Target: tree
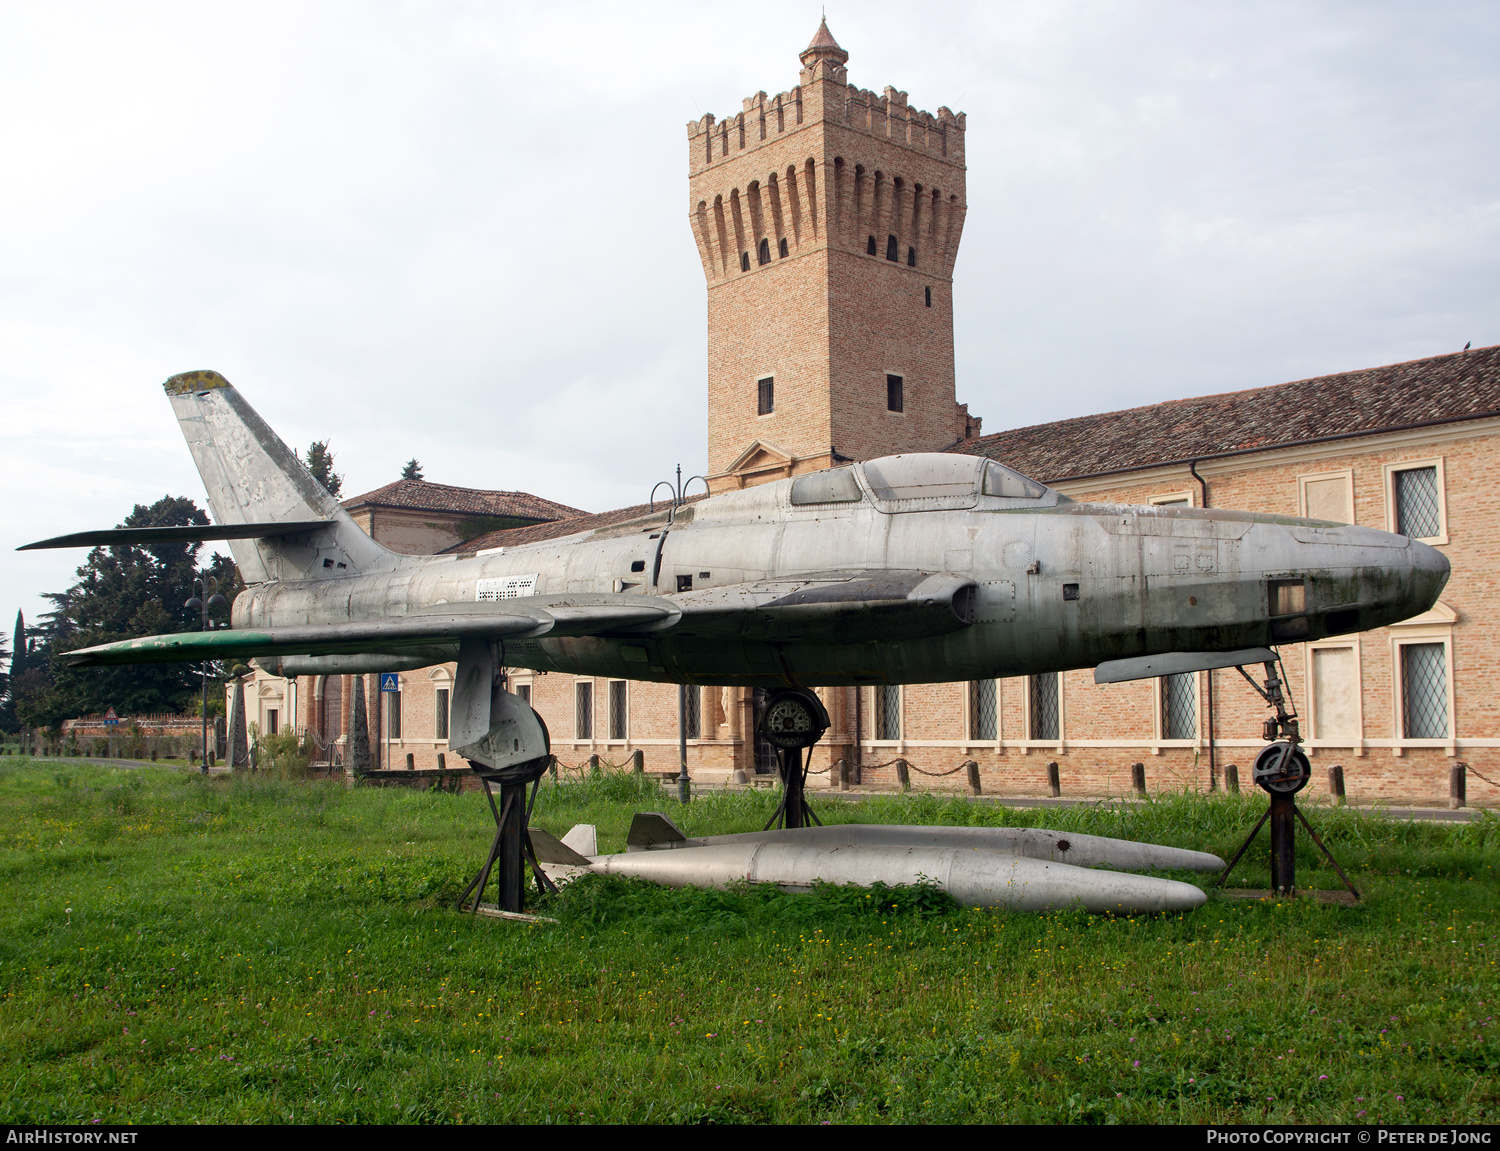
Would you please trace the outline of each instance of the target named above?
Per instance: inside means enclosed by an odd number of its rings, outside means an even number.
[[[334,454],[329,449],[329,441],[313,441],[307,452],[306,463],[310,472],[332,497],[338,497],[341,491],[343,477],[333,471]]]
[[[400,479],[407,480],[423,480],[424,476],[419,461],[414,457],[405,464]]]
[[[10,692],[11,672],[16,664],[12,658],[9,671],[0,674],[0,732],[11,732],[15,730],[14,715],[14,702]],[[8,654],[6,640],[0,635],[0,660]]]
[[[80,581],[66,591],[45,596],[55,605],[35,631],[42,642],[27,655],[25,672],[14,686],[18,720],[27,726],[55,729],[63,719],[115,707],[120,712],[175,712],[192,708],[200,688],[197,665],[165,663],[90,669],[67,668],[62,657],[74,649],[146,635],[200,630],[200,611],[181,606],[194,594],[193,580],[201,574],[218,580],[220,591],[230,599],[243,587],[231,560],[217,555],[202,574],[197,562],[202,543],[163,542],[133,547],[94,548],[77,572]],[[165,496],[150,507],[138,504],[120,527],[207,525],[209,517],[189,499]]]

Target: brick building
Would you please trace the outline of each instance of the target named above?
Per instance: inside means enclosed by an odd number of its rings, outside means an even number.
[[[917,112],[891,87],[881,96],[845,83],[848,58],[823,25],[801,59],[800,85],[773,98],[757,92],[731,120],[706,117],[689,125],[689,216],[707,281],[710,486],[715,492],[896,451],[943,450],[994,457],[1083,501],[1188,504],[1287,513],[1403,531],[1444,549],[1455,570],[1441,603],[1421,618],[1375,632],[1282,648],[1315,766],[1343,763],[1351,799],[1445,796],[1447,765],[1457,757],[1473,764],[1472,801],[1500,801],[1500,728],[1490,684],[1500,660],[1493,623],[1500,601],[1493,564],[1500,509],[1487,477],[1500,455],[1500,347],[984,435],[955,396],[951,285],[964,216],[964,116]],[[841,758],[868,766],[865,782],[889,785],[895,756],[937,773],[974,758],[987,790],[1044,792],[1047,763],[1056,761],[1066,792],[1119,793],[1130,787],[1130,764],[1144,762],[1150,788],[1211,788],[1229,762],[1247,766],[1258,748],[1263,705],[1233,670],[1098,687],[1087,670],[1055,676],[905,687],[822,689],[834,725],[811,757],[815,772]],[[677,687],[517,670],[511,682],[546,719],[559,758],[574,765],[594,754],[619,765],[640,749],[650,770],[676,770]],[[504,504],[505,493],[467,493],[497,515],[536,515],[534,521],[443,544],[424,507],[406,514],[399,483],[349,503],[380,508],[367,527],[386,546],[464,554],[569,535],[644,514],[644,506],[585,516],[555,504]],[[376,676],[366,677],[366,698],[384,764],[434,767],[445,750],[453,665],[400,673],[401,693],[377,709]],[[748,688],[690,688],[688,766],[707,782],[769,770],[769,754],[752,736],[759,694]],[[350,676],[311,680],[295,695],[297,721],[337,749],[348,736]]]

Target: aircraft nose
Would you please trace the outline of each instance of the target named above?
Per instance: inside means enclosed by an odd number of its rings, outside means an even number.
[[[1410,577],[1409,590],[1411,603],[1419,605],[1413,615],[1428,610],[1436,603],[1451,575],[1451,566],[1447,556],[1434,547],[1413,540],[1409,548]]]

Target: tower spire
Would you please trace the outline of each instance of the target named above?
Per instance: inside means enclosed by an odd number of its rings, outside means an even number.
[[[808,47],[798,57],[804,65],[810,67],[814,60],[831,59],[836,64],[841,66],[847,62],[849,55],[837,42],[829,30],[825,16]]]

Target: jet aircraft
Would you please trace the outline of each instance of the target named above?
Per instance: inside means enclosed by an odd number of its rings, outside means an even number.
[[[675,683],[758,686],[802,693],[787,730],[827,725],[808,687],[943,682],[1092,668],[1103,682],[1239,665],[1271,658],[1266,646],[1372,629],[1431,608],[1450,575],[1446,557],[1424,543],[1370,528],[1243,511],[1079,503],[988,458],[908,452],[724,493],[606,528],[470,556],[390,553],[361,530],[227,380],[212,370],[175,375],[164,385],[206,488],[215,527],[83,532],[28,547],[139,543],[162,538],[227,539],[247,586],[233,603],[230,629],[132,639],[71,652],[74,666],[248,658],[284,675],[406,670],[457,660],[449,747],[508,788],[539,774],[550,744],[540,717],[505,688],[505,667]]]

